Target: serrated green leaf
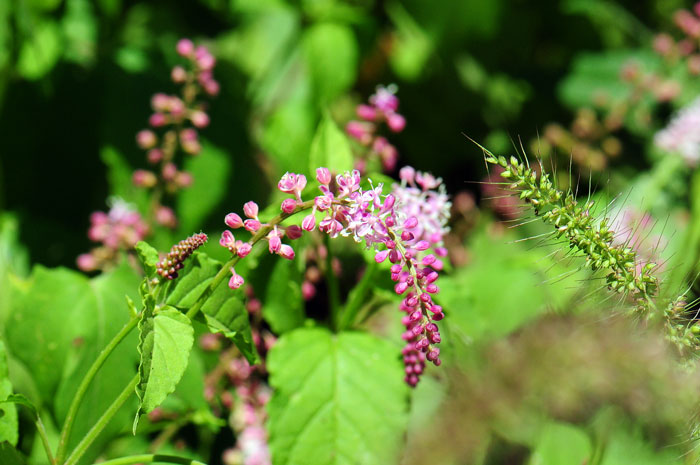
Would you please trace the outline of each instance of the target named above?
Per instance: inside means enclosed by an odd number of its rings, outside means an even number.
[[[148,413],[161,404],[169,394],[173,392],[186,369],[194,338],[194,334],[190,319],[175,308],[166,306],[153,315],[149,312],[144,312],[145,317],[139,325],[140,335],[139,351],[141,355],[141,363],[139,367],[139,381],[136,387],[136,392],[140,402],[133,426],[134,435],[141,414]]]
[[[329,22],[322,22],[312,26],[304,32],[303,46],[307,64],[313,83],[313,88],[317,95],[320,102],[329,102],[352,86],[356,79],[358,56],[359,55],[357,42],[352,29],[347,26]]]
[[[302,325],[305,317],[303,299],[301,292],[302,273],[297,266],[296,262],[274,257],[275,262],[264,292],[263,307],[263,316],[274,332],[280,334],[289,331]]]
[[[0,339],[0,441],[7,441],[13,446],[17,446],[18,434],[18,428],[17,411],[13,399],[13,389],[9,377],[5,345]]]
[[[158,251],[145,241],[139,241],[134,248],[139,258],[148,277],[153,277],[156,273],[156,266],[159,261]]]
[[[350,144],[347,137],[337,126],[327,112],[322,119],[319,125],[311,145],[309,160],[309,173],[314,176],[316,168],[321,167],[325,167],[334,172],[339,173],[353,169],[353,158]]]
[[[201,318],[211,332],[222,333],[236,345],[250,363],[258,363],[258,359],[252,337],[248,314],[243,304],[241,292],[231,291],[225,284],[221,284],[211,295],[201,309],[202,313]],[[204,291],[221,268],[222,264],[202,253],[197,252],[188,261],[179,278],[174,281],[175,286],[168,295],[166,303],[183,310],[189,309]]]
[[[54,21],[46,20],[33,25],[33,34],[24,41],[20,50],[17,65],[17,70],[24,78],[32,80],[38,79],[42,77],[51,70],[59,58],[61,52],[62,42],[61,32],[57,24]]]
[[[404,374],[397,347],[368,334],[356,332],[345,332],[335,335],[324,329],[303,327],[281,337],[269,354],[268,367],[274,394],[268,406],[269,417],[268,428],[270,434],[269,443],[274,463],[278,465],[302,464],[309,465],[353,464],[375,465],[396,463],[406,424],[408,388],[403,381]]]
[[[195,157],[188,157],[185,161],[184,170],[192,174],[193,184],[178,195],[177,207],[180,235],[187,236],[200,229],[207,217],[217,206],[224,196],[232,162],[232,158],[226,152],[203,139],[201,153]]]

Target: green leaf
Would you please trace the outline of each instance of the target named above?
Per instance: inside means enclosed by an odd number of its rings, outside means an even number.
[[[132,179],[133,169],[122,155],[113,146],[105,146],[100,151],[100,157],[107,168],[107,178],[109,186],[109,191],[111,195],[121,198],[128,202],[136,205],[141,212],[147,211],[149,204],[148,196],[145,190],[134,186]]]
[[[272,257],[275,261],[265,289],[263,303],[263,316],[275,333],[280,334],[293,329],[303,324],[305,316],[304,309],[304,303],[301,291],[302,274],[295,261],[291,261],[276,257]]]
[[[316,168],[321,167],[326,167],[333,172],[340,173],[353,169],[353,158],[350,145],[347,137],[337,126],[328,113],[326,113],[320,123],[311,145],[309,164],[309,173],[314,176]]]
[[[315,128],[317,116],[312,106],[306,101],[291,101],[280,105],[265,122],[262,130],[260,143],[263,148],[276,163],[278,170],[282,172],[289,171],[295,172],[301,167],[308,166],[309,149]]]
[[[428,70],[426,63],[432,54],[434,47],[432,38],[421,27],[405,8],[398,2],[389,2],[386,8],[388,14],[395,26],[397,32],[396,42],[389,58],[391,66],[395,73],[402,78],[410,81],[418,78],[424,72]]]
[[[591,452],[591,443],[589,438],[582,430],[571,425],[560,423],[549,423],[544,428],[537,444],[528,462],[528,465],[576,465],[585,463],[590,458]]]
[[[320,102],[328,102],[344,92],[352,86],[356,78],[358,58],[358,46],[352,29],[347,26],[328,22],[314,24],[304,32],[303,45],[308,67],[313,83],[313,88],[316,92]]]
[[[8,442],[13,446],[17,446],[18,436],[18,427],[17,412],[12,396],[13,389],[9,377],[5,345],[0,339],[0,441],[4,441]]]
[[[4,465],[25,465],[26,462],[22,455],[8,442],[0,442],[0,462]]]
[[[140,402],[133,426],[133,430],[135,434],[140,416],[151,411],[163,402],[168,395],[173,392],[186,369],[190,352],[194,341],[193,330],[190,319],[175,308],[167,306],[154,315],[149,311],[145,311],[142,320],[139,325],[140,335],[139,351],[141,355],[141,362],[139,368],[139,382],[136,387],[136,392]]]
[[[177,204],[179,230],[182,236],[188,236],[200,229],[210,213],[216,208],[225,195],[232,159],[226,152],[203,140],[201,153],[195,157],[187,157],[184,164],[184,169],[193,175],[193,184],[179,194]]]
[[[158,251],[145,241],[139,241],[134,247],[144,268],[144,269],[149,277],[155,276],[156,270],[156,266],[159,262],[159,258]]]
[[[58,60],[62,49],[62,43],[61,32],[57,24],[53,21],[49,20],[45,20],[34,25],[32,33],[22,44],[19,54],[17,65],[17,70],[24,78],[32,80],[38,79],[42,77],[51,70]]]
[[[282,336],[269,353],[268,367],[274,394],[268,406],[269,417],[268,428],[270,435],[269,443],[274,463],[278,465],[300,464],[313,465],[347,464],[380,465],[396,463],[406,424],[408,387],[403,382],[404,374],[397,347],[368,334],[356,332],[345,332],[335,335],[323,328],[302,328]]]
[[[225,284],[221,284],[213,292],[202,307],[203,320],[211,332],[223,334],[235,344],[251,364],[259,361],[253,340],[247,311],[243,305],[241,293],[230,289]],[[222,264],[202,253],[195,253],[185,266],[181,276],[175,281],[176,285],[169,294],[166,301],[168,304],[183,310],[189,309],[204,291],[221,268]]]
[[[66,11],[62,21],[63,32],[66,39],[65,52],[66,59],[74,61],[85,66],[92,64],[95,60],[97,37],[97,23],[92,2],[85,0],[67,0],[66,5]]]

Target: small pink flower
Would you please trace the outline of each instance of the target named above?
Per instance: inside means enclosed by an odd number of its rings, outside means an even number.
[[[245,203],[243,209],[244,213],[246,217],[256,219],[258,215],[259,211],[259,209],[258,205],[254,202],[252,201],[248,201],[250,202]]]
[[[303,281],[301,288],[302,292],[303,299],[307,301],[313,298],[316,294],[316,288],[313,283],[307,280]]]
[[[231,289],[237,289],[241,287],[244,283],[244,278],[237,274],[236,273],[233,267],[230,270],[232,274],[232,276],[230,279],[228,284]]]
[[[406,122],[405,118],[401,115],[396,113],[391,113],[387,115],[387,124],[393,132],[401,132],[405,128]]]
[[[283,200],[281,204],[281,209],[284,213],[289,214],[291,214],[295,209],[297,204],[295,200],[290,198],[286,198],[288,199]]]
[[[290,260],[294,259],[295,255],[295,253],[292,247],[286,244],[282,244],[278,252],[279,255],[284,258]]]
[[[150,188],[155,186],[157,182],[156,174],[146,170],[137,170],[133,172],[132,180],[133,184],[139,187]]]
[[[192,41],[188,39],[184,38],[178,41],[176,45],[176,49],[177,53],[183,57],[190,57],[194,50],[194,45]]]
[[[167,122],[167,117],[162,113],[155,113],[150,116],[149,120],[149,124],[153,127],[161,127],[165,125],[168,121]]]
[[[93,271],[97,269],[97,260],[89,253],[78,255],[77,260],[77,265],[80,270],[87,272]]]
[[[356,109],[357,116],[362,119],[369,121],[374,121],[377,116],[377,110],[373,107],[369,105],[363,104],[359,104]]]
[[[256,232],[261,228],[261,224],[260,221],[253,219],[249,219],[244,221],[244,228],[250,232]]]
[[[291,240],[295,240],[299,238],[303,235],[303,231],[302,230],[299,226],[295,225],[291,225],[286,228],[286,233],[287,237]]]
[[[281,240],[278,233],[276,229],[267,234],[269,250],[270,253],[275,253],[279,252],[282,245]]]
[[[172,69],[171,74],[171,78],[174,83],[179,84],[184,83],[187,79],[187,73],[185,69],[181,66],[176,66]]]
[[[230,213],[226,215],[225,220],[225,224],[230,227],[230,228],[235,229],[239,228],[243,226],[243,222],[241,218],[238,214],[234,213]]]
[[[220,245],[226,248],[230,248],[234,247],[235,243],[235,239],[233,235],[229,230],[227,230],[223,231],[220,241]]]
[[[160,206],[156,211],[156,222],[161,225],[172,229],[177,226],[177,219],[175,214],[173,210],[166,206]]]
[[[404,166],[399,172],[399,176],[401,180],[408,183],[409,184],[413,184],[415,179],[416,172],[415,169],[410,166]]]
[[[315,220],[315,215],[312,213],[304,218],[302,222],[302,229],[306,231],[310,231],[314,230],[315,226],[316,218]]]
[[[198,128],[203,128],[209,125],[210,120],[208,114],[200,110],[196,110],[191,113],[189,117],[192,122],[192,124]]]
[[[237,245],[237,253],[239,257],[243,258],[249,254],[252,249],[252,247],[250,243],[246,242],[239,245]]]
[[[152,164],[156,164],[162,160],[164,155],[161,149],[157,148],[152,148],[154,149],[149,150],[147,154],[147,161]]]
[[[327,169],[329,168],[321,167],[316,169],[316,178],[320,184],[327,186],[330,184],[331,180],[332,180],[330,171]]]
[[[136,138],[138,146],[143,149],[149,149],[155,146],[157,142],[157,138],[154,132],[150,130],[145,129],[138,132]]]
[[[283,192],[288,193],[292,193],[295,188],[297,180],[297,175],[293,173],[286,172],[282,177],[278,183],[278,189]]]

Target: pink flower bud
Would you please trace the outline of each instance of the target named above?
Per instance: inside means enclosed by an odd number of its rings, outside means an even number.
[[[291,240],[295,240],[300,238],[303,234],[303,232],[301,228],[297,225],[291,225],[286,228],[286,233],[287,237]]]
[[[430,244],[428,241],[422,240],[420,241],[414,245],[414,248],[419,251],[423,251],[428,249],[429,247],[430,249]]]
[[[231,289],[237,289],[241,287],[244,283],[244,278],[239,275],[237,275],[233,267],[231,268],[232,276],[230,279],[228,284]]]
[[[151,104],[152,108],[155,112],[168,112],[170,105],[171,97],[164,93],[157,93],[152,96],[151,100]]]
[[[356,112],[358,117],[365,120],[371,121],[375,120],[377,116],[377,112],[375,108],[371,106],[365,104],[357,105]]]
[[[162,113],[155,113],[150,116],[149,120],[149,124],[153,127],[160,127],[164,126],[167,122],[167,117]]]
[[[132,180],[133,184],[139,187],[150,188],[155,186],[157,182],[156,174],[146,170],[137,170],[133,172]]]
[[[439,275],[437,272],[433,271],[427,275],[425,279],[427,283],[432,283],[438,279]]]
[[[193,182],[193,178],[191,174],[187,172],[183,171],[176,174],[175,183],[180,187],[185,188],[191,186]]]
[[[282,257],[286,259],[290,260],[294,259],[295,255],[295,253],[292,247],[288,245],[284,244],[280,247],[278,254]]]
[[[171,78],[174,83],[179,84],[186,82],[187,78],[187,73],[185,69],[181,66],[176,66],[172,69],[171,74]]]
[[[401,235],[401,240],[405,242],[406,242],[410,241],[414,239],[414,235],[408,231],[403,231]]]
[[[229,248],[234,246],[235,244],[235,239],[233,235],[229,230],[222,231],[222,235],[219,242],[222,247]]]
[[[268,238],[268,244],[269,252],[272,253],[276,253],[280,251],[282,244],[280,239],[278,235],[273,231],[267,236]]]
[[[306,175],[300,174],[298,176],[297,174],[295,189],[299,193],[303,191],[307,184],[307,180],[305,176]]]
[[[404,166],[399,172],[399,176],[401,180],[406,182],[410,184],[413,184],[415,180],[415,176],[416,174],[415,169],[409,166]]]
[[[395,203],[395,196],[392,194],[388,194],[386,197],[382,206],[382,210],[384,211],[388,211],[392,209]]]
[[[402,115],[395,113],[391,113],[387,115],[387,124],[393,132],[401,132],[405,127],[406,123],[405,119]]]
[[[315,215],[312,213],[305,217],[302,222],[302,229],[306,231],[310,231],[314,230],[315,226]]]
[[[216,61],[213,55],[209,51],[206,47],[200,45],[196,48],[195,53],[195,59],[198,67],[204,70],[211,70],[214,66]]]
[[[328,168],[322,167],[316,169],[316,178],[320,184],[328,186],[332,180],[330,172]]]
[[[198,128],[203,128],[209,125],[210,120],[208,114],[200,110],[194,110],[189,116],[190,119],[193,125]]]
[[[426,286],[426,291],[432,294],[435,294],[439,292],[439,289],[437,285],[433,283],[431,283]]]
[[[183,38],[178,41],[176,45],[176,49],[177,53],[183,57],[190,57],[193,53],[194,49],[194,45],[192,41],[188,39]]]
[[[392,273],[397,274],[401,272],[402,270],[402,266],[399,264],[396,264],[392,265],[390,270],[391,272]]]
[[[147,161],[152,164],[156,164],[162,160],[164,155],[161,149],[157,148],[152,148],[154,149],[149,150],[147,154]]]
[[[294,199],[288,198],[284,200],[283,200],[281,204],[281,209],[284,213],[289,214],[290,214],[295,210],[296,206],[296,202]]]
[[[244,221],[244,228],[250,232],[257,232],[261,227],[261,223],[257,220],[253,219],[249,219]]]
[[[78,255],[76,262],[79,269],[85,272],[93,271],[97,269],[97,261],[94,256],[88,253]]]
[[[387,249],[376,253],[374,258],[376,263],[382,263],[386,259],[390,252],[391,251]]]
[[[404,228],[408,229],[412,229],[416,227],[418,225],[418,221],[416,217],[409,217],[404,223]]]
[[[286,172],[279,181],[277,186],[279,190],[285,193],[292,193],[295,188],[297,179],[297,175],[293,173]]]
[[[157,223],[161,225],[172,229],[177,226],[177,220],[176,216],[174,212],[171,208],[165,206],[161,206],[157,208],[155,218]]]
[[[448,254],[448,252],[446,248],[442,247],[439,247],[435,249],[435,253],[439,256],[442,257],[446,257]]]
[[[242,258],[243,258],[249,254],[252,249],[252,247],[250,243],[246,242],[237,246],[237,255]]]
[[[423,265],[428,266],[434,263],[436,259],[436,257],[432,254],[430,254],[423,257],[422,262]]]
[[[170,181],[174,180],[177,174],[177,168],[175,164],[171,162],[166,164],[165,164],[162,169],[162,173],[161,174],[164,180],[169,181]]]
[[[440,352],[441,351],[437,348],[435,348],[428,352],[428,353],[426,356],[426,358],[430,361],[434,361],[438,359]]]
[[[371,123],[366,123],[355,121],[351,121],[346,124],[345,130],[347,134],[351,137],[357,140],[361,143],[367,145],[371,140],[372,136],[371,134],[374,130],[374,125]]]
[[[220,90],[220,84],[215,80],[211,79],[206,81],[202,84],[205,91],[208,95],[212,96],[216,96],[219,94]]]
[[[235,229],[239,228],[243,226],[243,222],[241,218],[238,214],[234,213],[230,213],[226,215],[225,220],[225,224],[231,228]]]
[[[157,141],[157,138],[154,132],[150,130],[145,129],[138,132],[136,138],[138,146],[143,149],[149,149],[156,145]]]
[[[408,288],[408,284],[405,282],[400,282],[395,285],[395,292],[400,295],[404,293],[407,289]]]
[[[257,218],[259,212],[259,208],[257,204],[252,201],[248,201],[250,202],[245,203],[243,209],[245,216],[249,218]]]
[[[313,298],[316,294],[316,287],[310,281],[306,280],[302,283],[301,289],[303,298],[307,301]]]

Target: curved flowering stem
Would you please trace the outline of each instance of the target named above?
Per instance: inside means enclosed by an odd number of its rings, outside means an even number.
[[[182,457],[158,454],[144,454],[142,455],[134,455],[100,462],[100,465],[129,465],[151,463],[168,463],[184,465],[206,465],[203,463],[193,459]]]

